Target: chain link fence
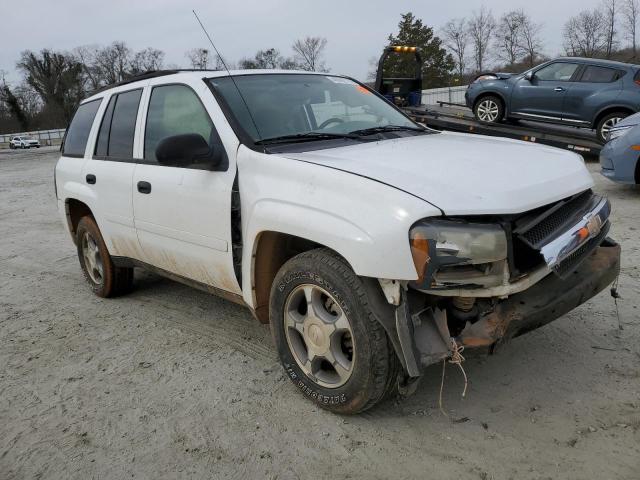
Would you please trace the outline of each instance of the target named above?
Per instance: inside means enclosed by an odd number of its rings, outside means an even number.
[[[424,90],[422,92],[422,105],[439,105],[440,103],[465,105],[465,100],[464,95],[468,85],[457,85],[459,86],[454,86]]]

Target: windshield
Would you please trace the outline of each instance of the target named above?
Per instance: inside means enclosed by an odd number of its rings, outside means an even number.
[[[354,132],[391,126],[415,129],[420,128],[393,107],[364,87],[350,79],[327,75],[283,74],[259,74],[255,75],[239,75],[234,77],[235,82],[242,93],[243,101],[229,76],[209,79],[210,83],[224,98],[234,116],[244,130],[255,142],[273,138],[295,136],[317,132],[329,135],[348,135]]]

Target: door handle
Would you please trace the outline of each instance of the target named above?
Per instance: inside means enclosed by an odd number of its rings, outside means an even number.
[[[151,185],[149,182],[145,181],[139,181],[137,184],[137,189],[140,193],[147,194],[151,193]]]
[[[87,174],[86,177],[86,183],[91,184],[93,184],[92,185],[96,183],[96,176],[93,174]]]
[[[553,90],[557,92],[561,92],[565,91],[565,88],[561,87],[557,87]]]

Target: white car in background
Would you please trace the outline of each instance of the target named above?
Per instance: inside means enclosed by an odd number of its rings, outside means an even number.
[[[39,140],[29,136],[13,136],[9,144],[10,149],[22,149],[35,147],[36,148],[40,148],[40,144]]]
[[[491,347],[564,315],[609,285],[619,273],[620,247],[608,237],[610,202],[592,192],[593,181],[580,155],[520,141],[434,131],[420,126],[367,86],[342,76],[304,72],[251,70],[231,72],[157,72],[103,90],[81,103],[69,127],[55,171],[56,197],[61,218],[76,244],[80,265],[94,294],[105,298],[125,294],[132,288],[134,268],[138,266],[247,306],[259,321],[270,324],[285,373],[305,396],[322,407],[338,413],[359,413],[396,392],[410,393],[426,366],[460,354],[460,348]]]

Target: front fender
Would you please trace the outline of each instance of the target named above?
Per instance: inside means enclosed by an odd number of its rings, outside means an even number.
[[[410,251],[408,236],[411,225],[421,218],[440,216],[441,211],[424,201],[392,187],[364,177],[319,165],[257,152],[241,147],[238,153],[238,161],[243,241],[242,275],[246,300],[250,300],[252,255],[255,251],[257,239],[262,232],[271,231],[298,236],[332,249],[344,257],[358,275],[367,277],[406,280],[416,279],[417,275]]]

